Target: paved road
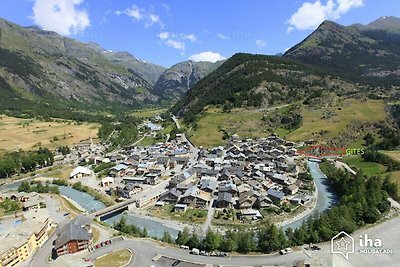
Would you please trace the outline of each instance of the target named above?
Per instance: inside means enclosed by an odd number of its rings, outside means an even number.
[[[370,228],[357,231],[352,235],[355,240],[355,253],[350,255],[350,262],[345,261],[345,265],[343,265],[343,259],[341,255],[336,255],[333,258],[330,249],[330,243],[328,242],[321,245],[321,250],[312,252],[296,251],[290,254],[282,256],[277,254],[257,256],[233,256],[230,258],[220,258],[197,256],[189,254],[188,251],[176,248],[164,246],[160,246],[157,242],[149,240],[131,239],[125,240],[100,249],[89,254],[87,258],[94,259],[117,249],[128,248],[136,252],[136,258],[129,266],[140,267],[153,265],[158,266],[151,260],[155,255],[159,254],[188,261],[214,264],[217,265],[250,266],[271,265],[293,266],[297,261],[311,258],[314,262],[318,262],[322,264],[321,266],[334,266],[333,260],[341,266],[361,266],[366,267],[385,266],[392,267],[399,266],[400,258],[400,253],[399,249],[400,241],[400,235],[396,234],[400,220],[400,216]],[[394,254],[360,254],[359,235],[367,234],[370,239],[381,238],[384,249],[394,249]]]
[[[128,239],[99,249],[89,254],[86,258],[94,259],[102,255],[109,253],[118,249],[128,248],[135,252],[136,252],[136,258],[127,266],[142,267],[156,265],[152,260],[153,257],[158,254],[170,256],[183,260],[194,262],[198,262],[219,265],[237,265],[241,266],[256,265],[276,265],[293,266],[296,262],[307,258],[306,254],[301,251],[294,252],[290,254],[282,256],[278,254],[258,256],[233,256],[229,258],[208,257],[191,255],[185,250],[169,247],[163,247],[154,241],[146,240],[139,240]]]

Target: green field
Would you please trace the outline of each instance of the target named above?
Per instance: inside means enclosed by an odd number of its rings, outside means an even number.
[[[220,129],[220,127],[226,130],[231,135],[236,133],[241,137],[261,137],[269,135],[261,120],[263,114],[257,110],[235,109],[228,113],[223,113],[219,108],[211,108],[205,111],[203,118],[202,116],[197,123],[198,127],[195,129],[189,132],[189,138],[196,146],[212,147],[222,145],[227,142],[223,139],[223,133]]]
[[[346,130],[346,126],[353,122],[359,121],[362,122],[371,122],[384,121],[387,116],[384,107],[384,102],[380,100],[370,100],[363,102],[352,99],[350,100],[346,100],[339,103],[335,111],[336,115],[328,119],[322,119],[323,113],[325,109],[323,108],[316,110],[309,110],[303,107],[301,113],[303,120],[301,127],[287,135],[287,139],[294,141],[301,141],[309,139],[315,139],[313,133],[318,133],[322,131],[326,131],[328,132],[321,137],[321,140],[324,140],[336,137],[340,133]]]
[[[383,151],[384,154],[388,156],[394,160],[396,160],[396,161],[400,162],[400,151]]]
[[[387,120],[387,115],[384,108],[384,102],[380,100],[370,100],[362,102],[354,99],[348,99],[338,103],[333,109],[336,114],[328,119],[322,119],[325,109],[324,107],[316,110],[310,110],[303,106],[300,111],[303,118],[302,125],[297,129],[291,132],[283,128],[277,128],[273,129],[278,135],[286,139],[294,141],[303,141],[309,139],[316,139],[323,142],[325,140],[334,138],[346,131],[347,126],[354,122],[377,122]],[[268,114],[268,109],[234,109],[229,113],[223,113],[221,109],[212,107],[207,109],[202,116],[197,122],[197,126],[189,132],[189,138],[196,146],[212,147],[222,145],[227,142],[223,139],[223,133],[220,129],[226,130],[229,135],[236,133],[240,138],[247,137],[263,137],[269,134],[268,129],[262,119],[264,115]],[[353,142],[358,147],[362,147],[365,142],[361,139]],[[289,107],[283,107],[276,110],[279,112],[285,112]],[[314,135],[322,131],[327,131],[322,136]]]
[[[363,173],[369,176],[385,173],[386,169],[386,167],[378,163],[363,161],[365,160],[360,157],[362,156],[347,156],[342,159],[343,162],[347,163],[350,167],[354,167],[363,171]]]
[[[132,115],[136,117],[148,118],[153,117],[156,115],[160,114],[166,111],[168,109],[164,109],[158,108],[159,109],[153,108],[155,109],[150,109],[136,110],[131,112],[131,116]]]
[[[145,136],[147,137],[142,138],[144,139],[138,143],[137,146],[151,146],[155,144],[156,144],[156,142],[155,138],[149,137]]]

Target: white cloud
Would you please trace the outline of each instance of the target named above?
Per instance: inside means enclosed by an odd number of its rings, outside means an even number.
[[[153,25],[154,24],[158,24],[161,28],[165,27],[160,17],[152,11],[151,10],[147,10],[143,8],[139,8],[138,6],[134,5],[132,5],[132,6],[124,10],[118,10],[113,13],[117,15],[122,15],[124,14],[128,16],[133,18],[138,21],[144,21],[145,23],[145,27],[148,27]]]
[[[143,9],[139,9],[137,6],[133,5],[132,6],[132,7],[126,9],[124,12],[127,16],[132,17],[139,21],[143,19],[143,15],[144,11]]]
[[[229,37],[221,33],[218,33],[217,36],[221,39],[225,40],[230,39]]]
[[[327,0],[326,4],[322,4],[320,0],[316,0],[315,2],[305,2],[291,17],[287,22],[289,24],[288,33],[296,29],[299,30],[307,30],[314,29],[321,23],[325,20],[329,19],[333,20],[338,19],[344,14],[348,12],[350,9],[363,6],[363,0]]]
[[[190,56],[189,59],[194,61],[196,62],[201,61],[205,61],[214,62],[225,59],[221,54],[209,51],[205,52],[203,52]]]
[[[186,39],[192,42],[196,42],[197,40],[197,36],[193,34],[182,34],[183,39]]]
[[[159,39],[164,40],[168,39],[172,37],[172,34],[169,32],[162,32],[157,35]]]
[[[262,48],[266,46],[266,42],[263,40],[256,40],[256,45],[258,48]]]
[[[179,50],[183,51],[185,48],[185,44],[183,42],[170,39],[169,39],[164,43],[169,47],[171,47],[176,49]]]
[[[33,17],[34,23],[46,30],[54,31],[62,35],[76,34],[84,30],[90,26],[90,22],[89,17],[87,12],[83,10],[78,10],[77,7],[85,1],[83,0],[54,0],[50,1],[46,0],[35,0],[33,7]]]

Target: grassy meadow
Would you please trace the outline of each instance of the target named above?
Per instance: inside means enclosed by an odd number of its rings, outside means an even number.
[[[38,148],[39,146],[51,148],[56,148],[60,146],[73,144],[90,137],[97,138],[98,127],[101,125],[93,123],[85,123],[78,125],[71,121],[65,122],[45,122],[34,119],[24,119],[0,115],[0,154],[8,151],[12,151],[20,148],[24,150],[28,150]]]
[[[346,156],[341,160],[346,163],[351,167],[354,167],[363,171],[363,173],[369,176],[384,174],[386,171],[386,167],[381,164],[377,163],[364,161],[364,159],[360,156]]]
[[[380,100],[369,100],[365,102],[361,102],[354,99],[342,101],[341,104],[341,110],[335,109],[336,115],[329,119],[322,119],[324,110],[323,108],[311,111],[303,107],[301,113],[303,120],[301,127],[287,135],[288,140],[299,141],[310,139],[314,139],[313,134],[322,131],[328,131],[322,138],[327,139],[336,137],[341,132],[345,131],[347,125],[355,121],[370,122],[382,121],[386,119],[387,115],[384,109],[384,102]]]

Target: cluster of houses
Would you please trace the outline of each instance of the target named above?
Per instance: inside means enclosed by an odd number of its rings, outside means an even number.
[[[35,192],[30,192],[28,193],[24,192],[19,192],[15,193],[7,194],[2,194],[2,196],[0,196],[0,202],[4,201],[7,198],[12,199],[10,200],[16,201],[20,203],[23,211],[35,210],[40,208],[41,207],[41,203],[44,203],[44,200],[42,196]]]
[[[189,163],[190,153],[189,145],[178,138],[169,142],[161,143],[148,147],[131,147],[124,150],[118,151],[106,156],[98,155],[91,155],[88,159],[92,164],[97,165],[103,163],[113,163],[116,165],[109,169],[109,175],[100,181],[100,185],[105,188],[108,194],[114,194],[121,198],[130,198],[137,193],[143,190],[144,185],[152,186],[157,184],[161,181],[161,176],[165,176],[168,169],[168,176],[184,167]],[[81,166],[74,169],[69,177],[74,178],[86,177],[92,175],[91,169]]]
[[[169,184],[169,190],[162,195],[157,203],[159,206],[163,203],[174,203],[176,211],[184,211],[189,207],[206,208],[209,204],[216,208],[231,208],[238,209],[241,217],[261,218],[260,209],[271,207],[280,207],[290,202],[303,205],[308,203],[311,199],[310,192],[301,189],[304,182],[297,178],[299,170],[294,160],[296,153],[295,144],[284,140],[272,134],[272,136],[255,140],[247,139],[242,141],[234,137],[225,147],[219,147],[209,150],[201,149],[197,164],[183,173],[173,177]]]

